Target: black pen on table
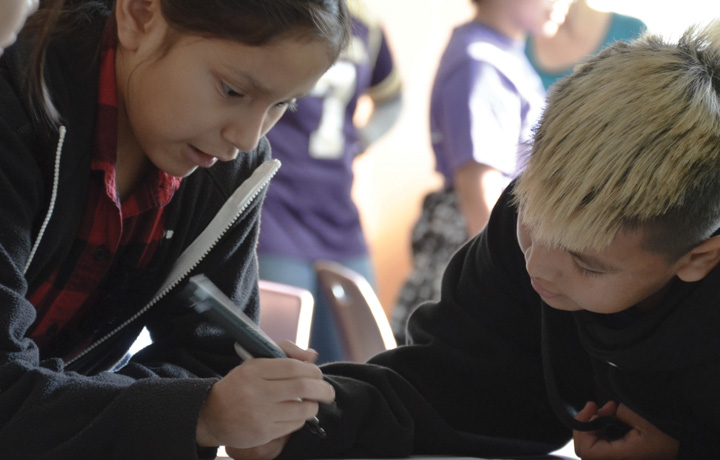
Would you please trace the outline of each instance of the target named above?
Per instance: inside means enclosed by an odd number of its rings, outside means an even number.
[[[252,358],[286,358],[287,356],[276,344],[259,329],[255,323],[242,312],[236,309],[228,297],[205,276],[201,274],[190,278],[188,285],[184,288],[182,297],[196,311],[207,316],[209,320],[229,333],[235,341],[235,352],[244,360]],[[306,421],[306,425],[311,432],[324,440],[328,435],[320,425],[317,416]]]

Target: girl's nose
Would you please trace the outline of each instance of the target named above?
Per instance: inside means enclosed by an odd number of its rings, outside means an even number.
[[[264,132],[263,128],[265,124],[265,113],[245,117],[241,117],[231,121],[227,125],[223,131],[223,137],[237,149],[241,151],[250,151],[256,148]]]

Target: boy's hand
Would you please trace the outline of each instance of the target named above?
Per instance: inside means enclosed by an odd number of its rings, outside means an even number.
[[[258,452],[270,451],[272,446],[280,453],[290,434],[303,426],[306,420],[317,414],[319,402],[331,403],[334,399],[334,390],[331,385],[323,380],[321,370],[312,363],[300,360],[314,360],[317,355],[313,350],[303,350],[287,341],[279,345],[290,358],[260,359],[250,359],[232,370],[223,378],[213,385],[201,409],[197,429],[197,441],[200,446],[214,446],[225,445],[229,450],[258,448]]]
[[[576,454],[583,460],[618,460],[622,459],[643,460],[675,460],[679,447],[678,441],[661,431],[649,422],[632,411],[625,405],[618,406],[615,402],[610,402],[598,410],[596,403],[588,402],[584,408],[578,414],[576,419],[580,421],[589,421],[598,416],[616,417],[633,428],[622,438],[612,441],[601,438],[599,432],[586,432],[574,431],[573,435]]]

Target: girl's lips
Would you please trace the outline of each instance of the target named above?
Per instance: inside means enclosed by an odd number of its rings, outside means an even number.
[[[542,297],[548,299],[559,297],[560,295],[547,290],[539,284],[535,278],[531,278],[531,284],[534,290]]]
[[[191,145],[189,145],[189,156],[191,161],[195,164],[199,166],[204,168],[208,168],[212,166],[217,162],[218,158],[201,151],[198,149]]]

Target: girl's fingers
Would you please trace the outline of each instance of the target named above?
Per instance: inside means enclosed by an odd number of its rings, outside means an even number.
[[[330,403],[335,399],[335,391],[331,384],[322,380],[308,379],[293,379],[291,380],[283,380],[267,381],[268,391],[273,393],[275,396],[269,396],[270,400],[278,402],[286,402],[308,401]]]
[[[238,449],[230,447],[226,447],[226,453],[235,460],[271,460],[280,455],[290,436],[283,436],[263,445],[246,449]]]
[[[322,379],[323,373],[316,365],[291,358],[256,358],[245,361],[239,368],[242,368],[249,373],[260,375],[263,379],[272,380],[279,380],[293,378],[307,378]]]
[[[281,403],[287,401],[305,400],[329,403],[335,399],[335,388],[329,383],[322,379],[322,373],[316,366],[291,359],[275,359],[253,359],[242,364],[229,373],[227,377],[237,382],[234,386],[240,391],[254,395],[253,397],[271,403]]]
[[[280,348],[285,352],[288,357],[301,361],[311,363],[315,363],[318,357],[318,353],[312,349],[308,349],[306,350],[299,347],[294,343],[290,341],[284,340],[279,343]]]

